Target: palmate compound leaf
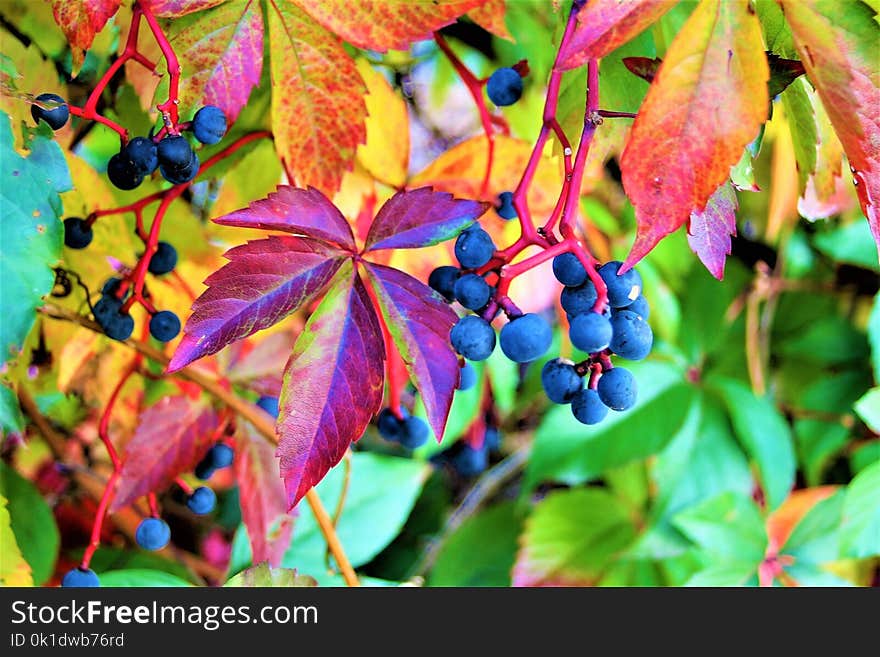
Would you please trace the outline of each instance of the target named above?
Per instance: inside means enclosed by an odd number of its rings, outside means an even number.
[[[52,0],[53,12],[56,22],[61,28],[71,47],[72,59],[75,71],[83,63],[85,51],[89,49],[95,36],[120,7],[122,0]]]
[[[725,180],[767,117],[769,105],[767,86],[769,72],[759,23],[745,0],[702,0],[671,44],[634,122],[629,141],[621,157],[622,178],[625,190],[636,209],[638,228],[635,243],[625,263],[625,268],[630,268],[652,249],[662,238],[684,224],[694,212],[702,212],[711,196]]]
[[[384,52],[390,49],[405,49],[414,41],[430,38],[432,32],[453,22],[458,17],[484,4],[487,0],[360,0],[356,3],[345,0],[293,0],[319,23],[355,46]]]
[[[273,325],[310,301],[325,288],[344,261],[344,253],[326,243],[284,235],[249,242],[226,253],[229,262],[206,279],[207,289],[193,304],[193,311],[184,328],[184,335],[168,367],[168,371],[176,371],[196,359],[215,353],[229,344]]]
[[[116,494],[111,506],[111,512],[125,507],[140,497],[152,492],[165,490],[178,475],[193,469],[211,446],[211,436],[217,424],[217,415],[211,407],[183,396],[164,398],[141,414],[135,434],[126,446],[123,458],[123,467]]]
[[[723,279],[726,256],[731,253],[731,236],[736,234],[736,220],[735,213],[738,206],[735,190],[730,182],[724,182],[709,200],[702,212],[692,212],[688,224],[688,244],[715,278],[719,280]]]
[[[449,332],[459,317],[432,289],[401,271],[377,264],[368,264],[366,268],[386,325],[424,404],[430,424],[439,440],[442,436],[459,378],[458,359],[449,342]]]
[[[277,454],[281,458],[280,468],[285,484],[288,502],[291,508],[340,461],[350,443],[360,437],[373,416],[382,406],[385,352],[380,324],[367,292],[351,261],[346,261],[335,276],[332,286],[309,320],[297,341],[284,373],[279,419],[276,428],[279,438]]]
[[[678,2],[674,0],[642,0],[623,2],[619,0],[591,0],[579,11],[574,32],[566,47],[560,53],[560,70],[568,70],[583,65],[588,59],[601,58],[632,39],[647,28]]]

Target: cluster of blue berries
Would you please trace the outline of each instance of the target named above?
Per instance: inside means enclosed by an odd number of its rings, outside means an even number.
[[[465,440],[459,440],[448,448],[432,456],[431,461],[438,466],[447,465],[459,476],[466,479],[477,476],[487,469],[491,454],[499,451],[501,443],[501,434],[497,427],[487,426],[480,446],[475,447]]]

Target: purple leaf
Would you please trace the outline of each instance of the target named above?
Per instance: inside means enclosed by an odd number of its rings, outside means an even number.
[[[453,397],[459,378],[458,359],[450,344],[449,332],[459,317],[432,289],[403,272],[370,262],[366,267],[378,300],[380,308],[393,340],[424,403],[429,421],[439,441],[442,437]]]
[[[322,302],[313,313],[298,339],[284,372],[279,418],[276,428],[279,438],[276,455],[280,457],[280,471],[285,483],[288,503],[292,507],[340,461],[350,443],[360,438],[372,417],[381,408],[384,385],[384,344],[379,321],[363,283],[354,270],[354,266],[349,260],[340,270]]]
[[[291,236],[272,236],[263,240],[251,241],[224,254],[230,261],[205,281],[209,287],[193,304],[193,311],[184,328],[184,334],[167,369],[172,372],[203,356],[215,353],[230,343],[273,325],[309,301],[325,287],[345,259],[340,251],[323,243]]]
[[[352,253],[356,251],[354,236],[348,223],[341,213],[324,194],[312,187],[304,189],[283,185],[263,199],[253,202],[249,206],[215,219],[214,222],[223,225],[281,231],[314,238],[335,244]]]
[[[217,416],[211,407],[183,396],[164,398],[141,414],[135,434],[125,447],[123,466],[115,498],[110,508],[111,512],[127,506],[140,497],[152,492],[165,490],[179,474],[192,470],[205,454],[211,445],[212,432],[217,426]]]
[[[736,235],[735,213],[738,207],[736,194],[730,182],[724,182],[710,197],[703,212],[691,212],[688,228],[688,242],[690,246],[713,276],[719,280],[723,279],[726,257],[731,251],[731,235]]]
[[[435,192],[430,186],[414,190],[398,192],[382,206],[372,224],[365,242],[365,251],[393,248],[416,248],[428,246],[450,239],[484,213],[489,207],[488,203],[453,198],[451,194],[444,192]]]

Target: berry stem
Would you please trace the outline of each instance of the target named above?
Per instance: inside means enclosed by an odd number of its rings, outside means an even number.
[[[179,84],[181,69],[178,59],[171,45],[148,6],[142,6],[140,2],[136,1],[134,7],[142,13],[166,61],[169,78],[169,86],[168,99],[157,107],[165,119],[165,124],[170,134],[179,134],[178,124]]]
[[[596,111],[596,112],[599,117],[606,118],[626,118],[635,119],[638,115],[635,113],[618,111],[604,110],[600,109]]]
[[[71,115],[80,117],[80,118],[93,120],[108,127],[120,135],[121,140],[126,143],[128,139],[128,134],[127,130],[117,123],[93,111],[89,112],[88,110],[71,105],[67,105]]]

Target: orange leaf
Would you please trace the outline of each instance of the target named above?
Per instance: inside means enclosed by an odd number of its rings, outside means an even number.
[[[876,242],[880,249],[880,212],[877,207],[880,202],[880,115],[878,101],[880,82],[880,69],[877,64],[877,54],[880,50],[880,36],[872,9],[862,2],[842,3],[832,0],[779,0],[794,38],[795,44],[811,82],[815,86],[852,167],[863,211],[868,220]]]
[[[271,51],[272,103],[272,125],[277,150],[287,170],[293,175],[300,186],[314,186],[330,197],[339,188],[343,171],[351,169],[358,144],[364,143],[366,108],[363,98],[365,87],[353,61],[336,38],[295,5],[287,0],[270,0],[268,11],[269,33]]]
[[[730,167],[739,160],[746,145],[752,140],[767,117],[769,104],[767,85],[769,73],[759,22],[745,0],[702,0],[671,44],[634,122],[630,139],[620,159],[625,191],[635,207],[638,224],[636,240],[625,266],[630,268],[652,249],[663,237],[679,228],[694,211],[701,212],[712,194],[729,175]]]
[[[506,0],[489,0],[484,4],[476,8],[467,13],[469,18],[489,32],[502,38],[513,41],[513,37],[508,30],[505,23],[506,4]]]
[[[52,0],[53,13],[56,21],[61,28],[70,44],[74,71],[78,70],[84,59],[85,51],[89,49],[95,36],[116,12],[121,4],[121,0]]]
[[[432,32],[453,22],[459,16],[483,4],[486,0],[372,0],[360,0],[356,3],[349,0],[293,0],[321,24],[355,46],[384,52],[389,49],[406,49],[411,42],[430,38]]]
[[[795,490],[774,512],[769,515],[766,521],[767,532],[770,540],[770,545],[778,549],[785,544],[794,528],[807,513],[818,503],[834,494],[838,490],[837,486],[831,485]]]

